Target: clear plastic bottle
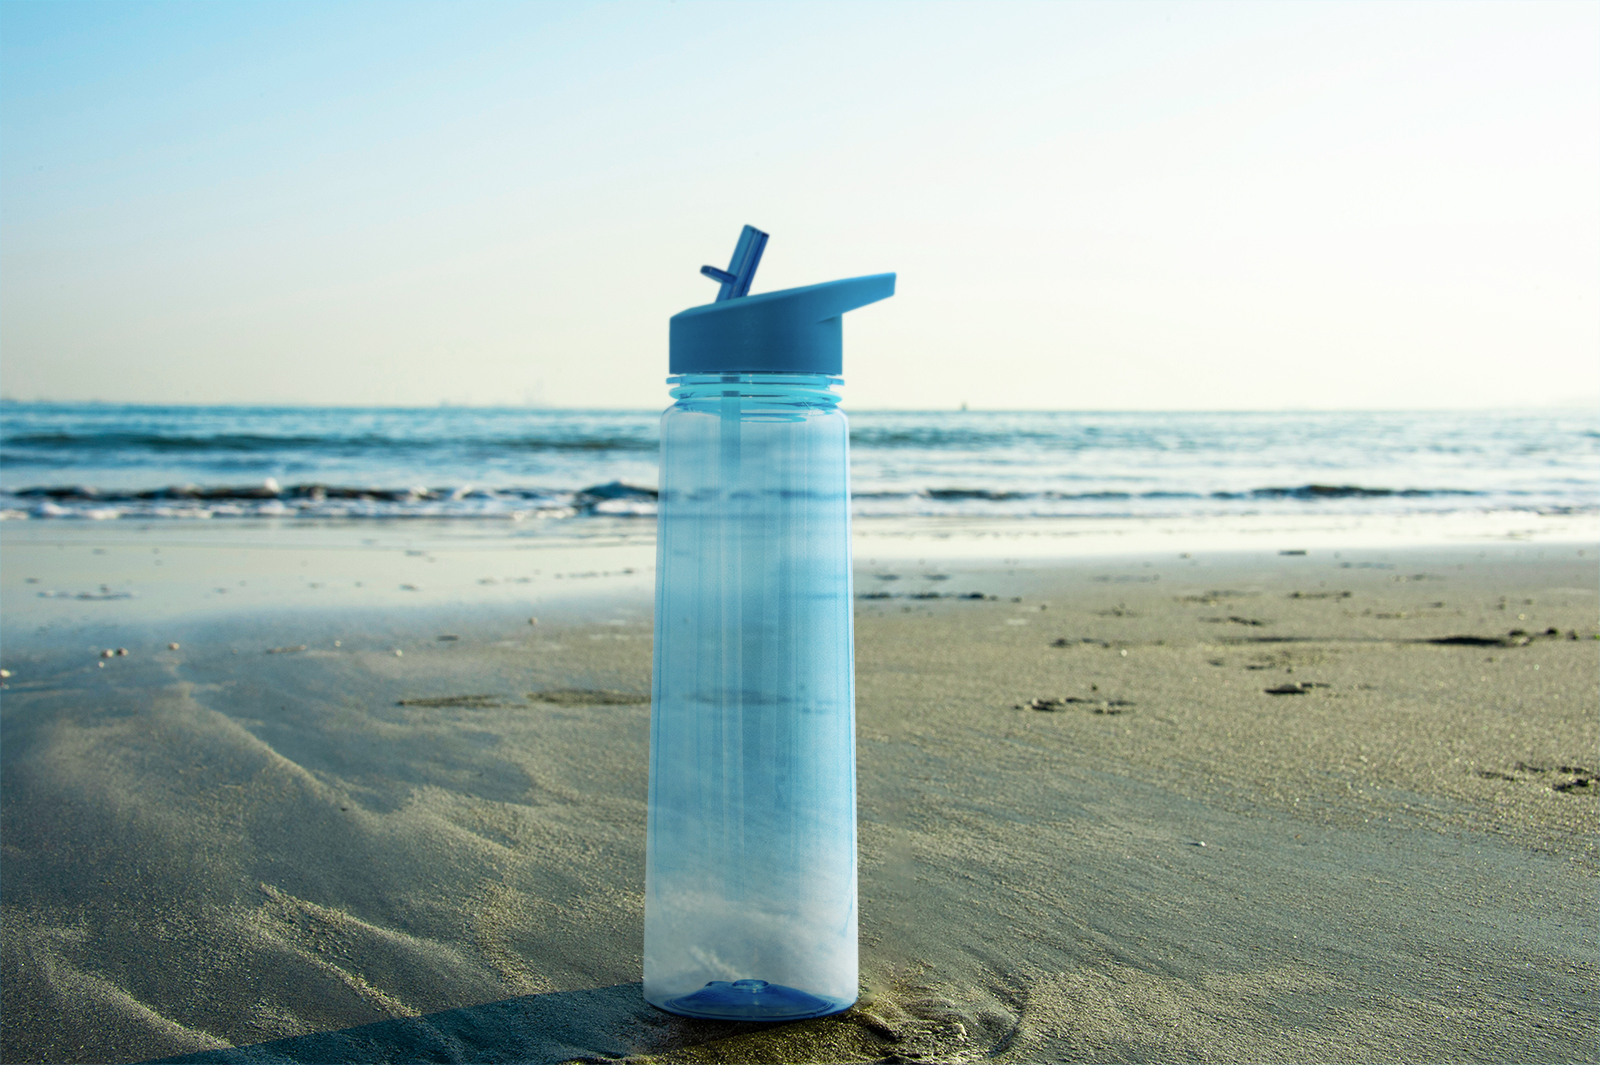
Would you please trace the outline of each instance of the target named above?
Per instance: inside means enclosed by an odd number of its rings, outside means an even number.
[[[663,415],[647,853],[644,994],[657,1007],[691,1016],[783,1020],[846,1010],[858,989],[853,646],[847,421],[838,407],[839,314],[893,292],[892,274],[711,304],[673,319],[673,406]],[[719,307],[745,315],[729,332],[726,319],[679,328],[679,319]]]

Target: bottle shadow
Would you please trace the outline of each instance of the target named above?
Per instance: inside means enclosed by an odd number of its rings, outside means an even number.
[[[854,1009],[825,1018],[782,1023],[699,1020],[668,1014],[645,1003],[640,982],[593,989],[531,995],[413,1017],[394,1018],[360,1026],[151,1060],[143,1065],[266,1065],[275,1063],[508,1062],[531,1063],[600,1062],[700,1047],[712,1060],[833,1061],[854,1057],[895,1040],[878,1022]]]
[[[416,1016],[395,1018],[340,1030],[320,1032],[154,1060],[185,1065],[292,1062],[556,1062],[621,1058],[674,1043],[670,1031],[678,1019],[657,1011],[642,998],[642,985],[637,982],[587,990],[536,994]]]

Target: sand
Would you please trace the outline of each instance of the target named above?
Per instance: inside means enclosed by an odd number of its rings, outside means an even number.
[[[420,547],[328,529],[174,536],[154,530],[34,528],[0,541],[6,687],[0,706],[1,1057],[9,1061],[708,1061],[1293,1061],[1594,1060],[1597,1055],[1597,551],[1592,543],[1151,554],[1017,562],[877,558],[858,570],[858,624],[863,1001],[844,1016],[777,1026],[700,1023],[657,1013],[639,998],[650,630],[647,545],[628,535],[588,544],[435,539]]]

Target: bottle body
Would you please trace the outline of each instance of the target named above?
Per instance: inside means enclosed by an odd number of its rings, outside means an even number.
[[[858,995],[857,950],[854,695],[847,424],[827,375],[765,374],[686,374],[672,379],[676,403],[663,415],[646,877],[644,988],[646,1000],[669,1011],[695,1016],[774,1020],[818,1016],[848,1008]]]

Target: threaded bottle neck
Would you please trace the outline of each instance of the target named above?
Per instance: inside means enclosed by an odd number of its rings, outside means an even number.
[[[833,410],[841,399],[832,389],[843,382],[841,377],[824,374],[731,373],[726,374],[683,374],[669,377],[666,382],[673,387],[670,393],[679,408],[708,407],[729,398],[742,400],[741,406],[780,409]]]

